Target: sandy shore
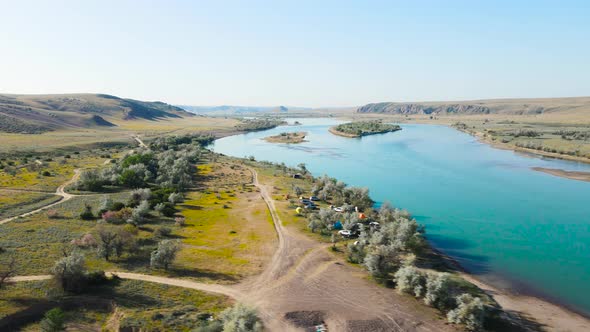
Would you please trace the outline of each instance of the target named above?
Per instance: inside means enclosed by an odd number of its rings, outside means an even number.
[[[466,280],[474,284],[483,290],[495,299],[504,311],[512,315],[521,322],[522,326],[527,326],[532,331],[558,331],[562,332],[569,331],[590,331],[590,319],[554,304],[532,296],[516,295],[500,290],[477,279],[473,276],[463,272],[458,273]]]
[[[329,132],[335,135],[350,138],[357,138],[361,136],[359,135],[349,134],[335,130],[332,126],[332,128],[329,128]]]
[[[555,169],[539,167],[532,167],[533,170],[542,172],[550,174],[556,176],[572,179],[581,181],[585,181],[590,182],[590,172],[568,171],[560,169]]]

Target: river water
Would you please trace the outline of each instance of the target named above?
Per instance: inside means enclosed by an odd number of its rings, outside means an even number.
[[[479,142],[471,136],[445,126],[409,124],[402,125],[403,131],[350,139],[329,134],[328,128],[340,122],[332,119],[296,119],[302,126],[283,126],[270,130],[227,137],[217,140],[212,147],[214,151],[236,157],[254,156],[258,160],[282,162],[294,167],[302,161],[315,176],[327,174],[351,185],[369,187],[372,198],[380,203],[386,201],[411,212],[418,221],[426,226],[427,238],[433,245],[456,259],[470,272],[499,287],[540,295],[569,306],[588,315],[590,310],[590,183],[566,179],[531,170],[534,166],[569,170],[590,171],[590,165],[572,162],[528,156],[505,150],[496,149]],[[307,131],[307,142],[300,144],[275,144],[266,142],[260,138],[286,131]]]

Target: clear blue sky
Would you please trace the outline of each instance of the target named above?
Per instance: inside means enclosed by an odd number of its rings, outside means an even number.
[[[73,1],[54,1],[0,0],[0,93],[47,93],[98,92],[148,100],[160,100],[178,104],[211,105],[219,104],[250,105],[346,106],[379,101],[412,101],[520,97],[590,96],[590,1],[305,1]]]

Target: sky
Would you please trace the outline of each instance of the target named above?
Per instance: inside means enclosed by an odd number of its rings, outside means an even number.
[[[502,1],[351,1],[341,0],[255,1],[127,1],[0,0],[0,93],[105,93],[131,98],[189,105],[281,105],[315,107],[354,106],[383,101],[429,101],[498,98],[590,96],[590,1]]]

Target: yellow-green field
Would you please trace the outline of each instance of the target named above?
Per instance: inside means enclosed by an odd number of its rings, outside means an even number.
[[[260,272],[268,256],[272,254],[276,241],[271,217],[266,206],[254,187],[250,185],[252,177],[249,171],[238,164],[230,162],[201,165],[199,169],[204,181],[202,185],[205,191],[188,193],[187,199],[181,206],[181,213],[186,219],[187,226],[178,230],[177,235],[183,238],[184,245],[177,261],[179,266],[188,269],[192,266],[203,272],[218,276],[218,281],[231,281]]]

